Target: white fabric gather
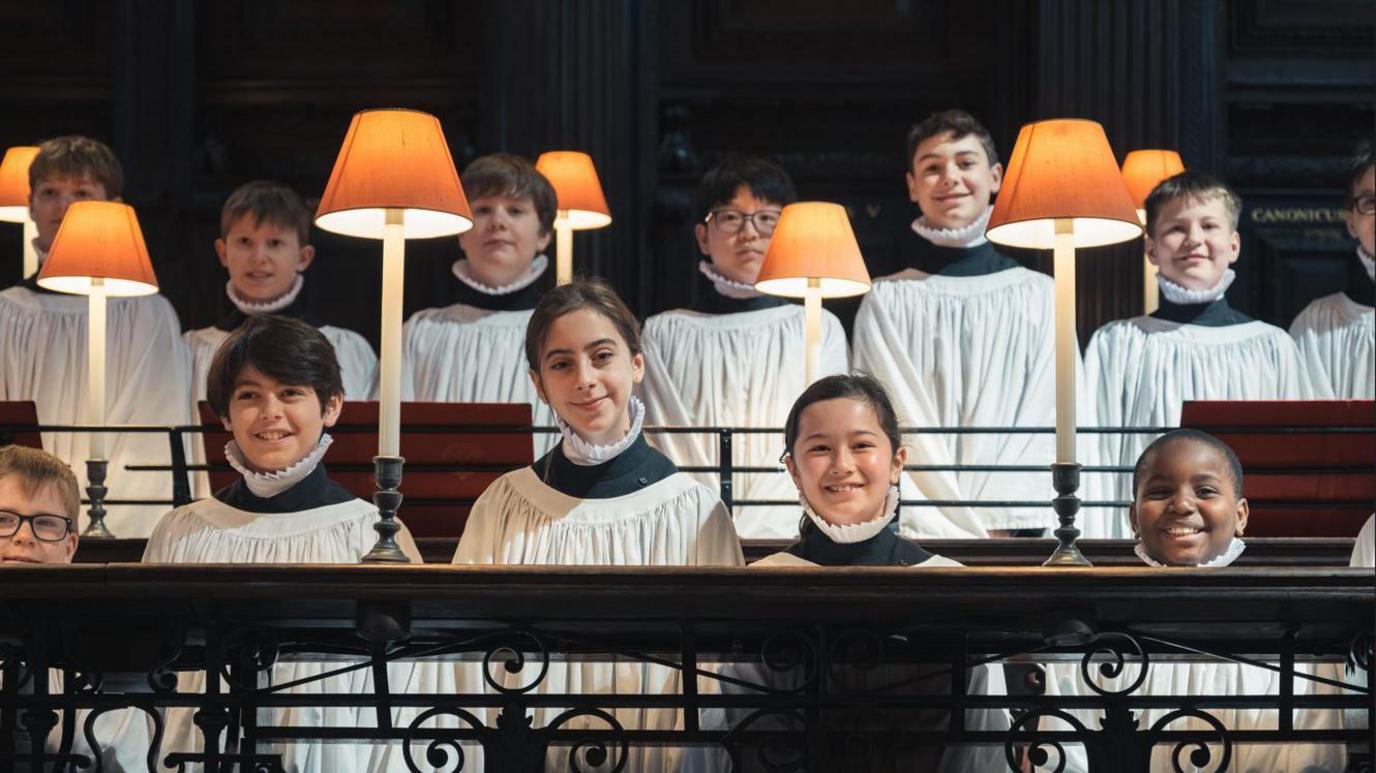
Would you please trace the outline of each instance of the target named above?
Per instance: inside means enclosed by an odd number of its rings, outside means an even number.
[[[1356,250],[1357,257],[1365,269],[1368,276],[1372,281],[1376,282],[1376,257],[1369,253],[1358,243]]]
[[[912,222],[911,227],[917,235],[939,246],[961,248],[975,247],[987,243],[985,232],[994,207],[990,205],[974,222],[962,228],[943,228],[930,225],[924,215],[919,217]]]
[[[803,494],[799,497],[802,508],[815,527],[831,541],[838,544],[852,544],[862,542],[879,534],[896,515],[900,498],[899,485],[891,485],[887,493],[880,513],[875,517],[861,523],[849,524],[833,524],[817,514],[815,510]]]
[[[473,277],[470,263],[467,258],[459,259],[453,264],[452,269],[454,276],[467,286],[476,291],[485,295],[496,296],[511,294],[527,287],[539,279],[547,269],[548,259],[543,254],[536,255],[527,271],[514,281],[506,285],[494,287],[481,282]]]
[[[240,298],[235,292],[232,280],[226,283],[226,293],[230,301],[239,311],[248,316],[274,313],[288,307],[296,300],[304,285],[304,279],[302,273],[297,273],[289,290],[279,298],[263,302],[255,302]]]
[[[1296,318],[1288,331],[1295,341],[1317,397],[1333,399],[1366,400],[1376,398],[1376,309],[1357,303],[1342,291],[1313,301]]]
[[[1195,290],[1184,287],[1170,280],[1159,272],[1157,276],[1159,287],[1163,296],[1172,303],[1183,305],[1194,305],[1210,303],[1223,297],[1227,290],[1236,279],[1236,274],[1232,268],[1226,270],[1224,274],[1213,288],[1205,290]]]
[[[261,498],[271,498],[287,490],[305,478],[317,467],[333,440],[327,432],[322,434],[315,447],[305,456],[293,464],[280,470],[268,472],[258,472],[251,469],[236,441],[230,440],[224,448],[227,460],[231,467],[241,474],[246,485],[253,494]]]
[[[619,440],[611,444],[599,445],[585,440],[569,425],[561,417],[555,416],[563,438],[562,449],[565,456],[570,461],[579,466],[593,466],[605,463],[617,457],[632,445],[641,432],[645,412],[643,402],[631,395],[628,406],[630,426],[626,434]]]
[[[721,315],[678,309],[655,315],[646,321],[642,335],[646,367],[639,393],[645,403],[647,424],[681,426],[783,427],[790,407],[804,388],[804,309],[790,304]],[[784,448],[779,434],[749,433],[733,437],[733,458],[736,464],[774,468],[777,472],[737,473],[733,482],[739,498],[790,501],[796,499],[797,489],[778,461]],[[764,507],[738,506],[733,512],[736,529],[743,538],[796,539],[800,514],[795,506],[785,505]],[[718,462],[718,442],[715,435],[655,433],[646,439],[681,466],[712,466]],[[846,335],[839,321],[830,311],[822,310],[820,376],[846,373],[848,364]],[[690,476],[712,489],[720,484],[715,474],[690,472]]]
[[[717,272],[713,264],[706,260],[700,260],[698,264],[699,271],[711,281],[716,292],[725,297],[736,299],[747,299],[761,297],[762,293],[757,291],[754,286],[731,279]]]
[[[1246,546],[1242,539],[1234,537],[1224,551],[1210,560],[1195,566],[1202,568],[1220,568],[1230,566],[1244,550]],[[1153,567],[1164,567],[1168,565],[1159,562],[1152,558],[1147,552],[1143,542],[1139,539],[1134,546],[1134,554],[1146,564]]]

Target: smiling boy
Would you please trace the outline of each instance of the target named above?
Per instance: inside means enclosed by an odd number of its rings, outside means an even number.
[[[1085,355],[1087,391],[1096,404],[1098,425],[1111,427],[1178,426],[1182,403],[1187,400],[1269,400],[1304,399],[1312,393],[1295,344],[1282,329],[1253,319],[1230,306],[1225,295],[1235,276],[1232,267],[1240,258],[1241,242],[1237,229],[1242,201],[1231,189],[1205,172],[1187,171],[1161,182],[1147,198],[1147,257],[1159,267],[1160,307],[1150,315],[1111,322],[1094,333]],[[1102,435],[1098,447],[1101,465],[1132,465],[1151,439],[1144,434]],[[1090,512],[1084,526],[1086,536],[1126,538],[1129,522],[1121,511]],[[1130,483],[1121,476],[1108,486],[1108,499],[1132,500]]]

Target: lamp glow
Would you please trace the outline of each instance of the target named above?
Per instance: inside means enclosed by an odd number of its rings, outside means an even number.
[[[353,237],[382,240],[383,261],[382,306],[379,376],[379,449],[374,461],[379,490],[373,497],[383,518],[374,526],[381,536],[364,561],[408,562],[394,538],[399,527],[393,519],[403,496],[398,492],[404,460],[400,455],[400,415],[403,289],[405,240],[455,235],[472,228],[472,216],[439,121],[433,115],[406,109],[363,110],[353,117],[316,214],[315,224],[325,230]]]
[[[1126,187],[1135,204],[1140,223],[1146,225],[1145,201],[1153,189],[1162,181],[1185,170],[1179,153],[1170,150],[1148,149],[1132,151],[1125,157],[1121,171]],[[1159,308],[1159,291],[1157,285],[1157,269],[1143,252],[1143,314],[1150,314]]]
[[[1056,464],[1051,468],[1058,496],[1053,502],[1062,524],[1055,532],[1061,543],[1047,563],[1057,565],[1085,565],[1089,563],[1073,544],[1080,531],[1073,526],[1079,500],[1075,497],[1080,467],[1076,460],[1076,355],[1078,351],[1075,314],[1075,248],[1114,244],[1138,237],[1143,232],[1103,128],[1096,122],[1077,119],[1055,119],[1022,126],[985,235],[992,242],[1017,247],[1053,250],[1055,291],[1056,403]]]
[[[807,385],[816,381],[820,360],[821,302],[823,298],[851,297],[869,292],[871,281],[844,207],[838,204],[823,202],[801,202],[784,206],[754,285],[757,291],[771,295],[805,299],[805,371]]]
[[[7,149],[0,163],[0,221],[21,223],[23,227],[23,269],[22,278],[26,279],[38,272],[38,260],[34,241],[37,236],[36,225],[32,219],[29,205],[30,193],[28,169],[40,149],[34,146],[17,146]]]
[[[540,154],[535,168],[548,179],[555,190],[558,201],[555,223],[556,241],[556,279],[559,286],[572,281],[572,231],[597,229],[610,225],[612,218],[593,161],[588,154],[576,151],[550,151]]]

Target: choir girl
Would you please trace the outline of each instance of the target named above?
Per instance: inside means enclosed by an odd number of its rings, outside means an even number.
[[[902,442],[898,418],[884,388],[877,380],[863,375],[833,375],[822,378],[802,392],[787,415],[785,425],[785,460],[802,510],[801,537],[785,550],[757,561],[752,567],[827,566],[895,566],[919,568],[960,568],[960,563],[930,552],[897,534],[899,487],[908,453]],[[934,747],[894,749],[894,759],[884,758],[881,769],[961,771],[1005,770],[1002,747]],[[891,690],[897,685],[926,694],[950,694],[949,677],[915,677],[911,667],[889,667],[871,671],[846,671],[845,682],[854,689]],[[898,714],[879,711],[868,717],[854,717],[838,711],[837,722],[858,722],[856,730],[901,732],[940,729],[948,723],[940,710],[933,710]],[[730,676],[776,689],[800,689],[802,674],[773,672],[756,665],[740,664],[723,667]],[[967,694],[1004,694],[1003,670],[982,665],[969,670]],[[1008,714],[1000,710],[968,710],[965,725],[973,731],[1001,731],[1009,728]],[[723,727],[744,722],[750,710],[708,710],[703,717],[706,727]],[[713,749],[693,753],[694,770],[728,770],[725,754]],[[723,682],[723,691],[742,695],[748,688]],[[741,756],[747,770],[756,770],[753,752]],[[788,729],[752,725],[751,729]],[[918,670],[932,671],[930,663]]]
[[[1185,171],[1160,183],[1146,199],[1147,256],[1159,269],[1160,307],[1150,315],[1110,322],[1094,333],[1086,352],[1087,391],[1095,403],[1098,424],[1110,427],[1154,427],[1179,425],[1182,403],[1187,400],[1231,400],[1302,399],[1310,396],[1309,384],[1295,344],[1283,330],[1252,318],[1230,306],[1225,293],[1236,275],[1230,266],[1238,260],[1241,246],[1237,226],[1242,202],[1228,186],[1203,172]],[[1106,465],[1131,465],[1151,439],[1146,434],[1100,435],[1099,458]],[[1086,536],[1122,538],[1128,535],[1128,519],[1111,511],[1087,514],[1082,527]],[[1133,492],[1125,479],[1107,485],[1110,499],[1130,500]]]
[[[1376,307],[1376,248],[1376,156],[1371,140],[1361,145],[1350,164],[1343,217],[1350,235],[1357,240],[1354,259],[1349,262],[1346,285],[1342,291],[1314,300],[1295,319],[1290,328],[1317,394],[1341,399],[1373,399],[1376,395]]]
[[[333,439],[326,431],[336,423],[344,404],[340,371],[333,347],[321,331],[303,320],[260,314],[244,321],[222,344],[211,363],[207,383],[208,400],[234,438],[224,449],[239,478],[213,496],[167,512],[149,538],[143,561],[171,563],[284,563],[293,564],[358,563],[377,541],[374,525],[380,518],[374,505],[357,498],[330,479],[322,461]],[[289,771],[358,771],[374,769],[390,747],[297,741],[279,748]],[[369,710],[353,708],[273,709],[272,724],[356,726],[370,722]],[[165,749],[184,751],[200,748],[200,737],[190,710],[168,709]],[[362,692],[371,689],[369,671],[364,669],[301,688],[310,691]],[[277,684],[318,674],[329,666],[323,663],[281,661],[273,668],[272,681]],[[422,559],[404,526],[395,537],[408,557],[418,564]],[[402,684],[410,669],[399,666],[393,682]],[[199,691],[201,678],[182,690]]]
[[[1233,449],[1209,433],[1179,428],[1157,438],[1139,456],[1132,477],[1134,500],[1129,513],[1138,556],[1146,566],[1220,568],[1231,566],[1246,547],[1242,537],[1248,522],[1249,506],[1243,494],[1243,469]],[[1279,677],[1268,669],[1228,662],[1171,662],[1157,658],[1150,663],[1144,683],[1133,694],[1142,696],[1275,695],[1280,691]],[[1340,773],[1344,768],[1345,750],[1338,744],[1233,744],[1230,771],[1295,771]],[[1276,729],[1277,710],[1241,708],[1208,708],[1208,712],[1230,730]],[[1077,663],[1057,663],[1046,667],[1048,695],[1092,695]],[[1296,711],[1294,721],[1297,730],[1339,726],[1332,711]],[[1139,676],[1141,665],[1129,664],[1117,677],[1096,676],[1096,683],[1107,689],[1124,689]],[[1173,771],[1170,743],[1154,747],[1150,769],[1154,772]],[[1083,748],[1066,744],[1069,771],[1088,771]],[[1296,677],[1295,694],[1333,694],[1336,689]],[[1169,730],[1212,731],[1204,721],[1186,717],[1170,723]],[[1139,727],[1148,728],[1167,714],[1168,709],[1138,709]],[[1073,710],[1073,714],[1089,729],[1098,730],[1098,711]],[[1212,762],[1201,770],[1218,770],[1222,746],[1210,744]],[[1057,720],[1048,720],[1046,728],[1069,729]],[[1300,673],[1314,672],[1309,666],[1296,665]],[[1320,666],[1321,675],[1331,675]]]
[[[855,322],[852,366],[879,378],[890,391],[900,412],[917,425],[928,427],[1007,426],[1051,426],[1054,422],[1053,282],[1049,276],[1023,268],[985,239],[984,234],[1003,175],[991,135],[974,117],[958,109],[933,114],[913,128],[908,136],[907,192],[922,212],[899,241],[897,273],[877,281],[862,303]],[[1053,453],[1051,436],[1034,434],[915,435],[912,439],[920,464],[1003,465],[1051,464]],[[967,471],[958,473],[912,473],[922,492],[932,499],[1037,500],[1048,498],[1046,474]],[[980,508],[973,511],[979,536],[1038,535],[1054,521],[1049,508]],[[951,521],[971,519],[969,509],[945,508]]]
[[[475,159],[463,172],[461,182],[469,198],[475,226],[458,237],[464,256],[452,265],[457,284],[457,302],[447,307],[426,309],[411,316],[404,328],[403,399],[432,402],[522,402],[531,404],[535,426],[553,426],[553,413],[537,396],[523,359],[523,341],[528,323],[544,288],[548,260],[543,253],[550,241],[558,202],[552,185],[526,158],[500,152]],[[540,454],[557,442],[557,436],[536,435],[535,447]]]
[[[793,183],[784,169],[769,160],[732,155],[705,173],[697,189],[695,237],[703,258],[697,268],[706,281],[693,308],[671,310],[647,319],[644,330],[646,373],[642,388],[648,422],[654,425],[779,427],[797,393],[804,387],[804,316],[802,307],[758,292],[753,288],[782,208],[796,200]],[[797,536],[796,511],[790,507],[738,506],[733,514],[737,531],[744,538],[784,538]],[[666,434],[652,435],[651,441],[682,465],[700,466],[717,464],[718,444],[715,434]],[[774,500],[790,498],[793,488],[786,474],[779,472],[736,475],[734,491],[738,498]],[[778,465],[778,435],[743,434],[733,437],[734,463],[745,466]],[[846,372],[847,348],[844,331],[834,315],[823,311],[821,375]],[[700,474],[694,477],[715,487],[716,476]]]
[[[619,297],[601,280],[581,278],[546,293],[531,315],[524,346],[531,381],[541,400],[551,407],[562,433],[560,443],[532,465],[500,477],[475,502],[453,559],[457,564],[549,564],[647,566],[741,566],[744,560],[728,513],[713,491],[678,471],[672,462],[647,444],[641,432],[645,408],[631,393],[646,369],[638,324]],[[682,689],[677,671],[648,664],[574,663],[552,665],[538,689],[551,692],[626,693],[666,693]],[[625,770],[675,771],[681,762],[678,750],[665,747],[633,748]],[[618,719],[626,728],[663,729],[681,725],[682,717],[672,710],[615,710]],[[528,669],[494,677],[525,685],[532,678]],[[556,712],[536,711],[537,727],[552,718]]]
[[[35,400],[40,425],[68,425],[86,422],[88,298],[45,290],[31,277],[0,292],[0,401]],[[189,367],[176,312],[161,294],[107,300],[105,397],[107,424],[182,425],[188,422]],[[123,170],[109,146],[82,136],[65,136],[43,142],[30,167],[30,214],[38,229],[34,243],[40,262],[45,260],[69,204],[83,200],[119,200],[124,184]],[[158,434],[106,434],[108,499],[170,499],[167,474],[125,471],[125,465],[169,464],[168,438]],[[106,526],[118,537],[146,537],[162,507],[107,504]],[[86,487],[87,433],[45,433],[43,445],[72,466],[82,487]]]

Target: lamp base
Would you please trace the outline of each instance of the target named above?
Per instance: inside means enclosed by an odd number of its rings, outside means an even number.
[[[375,467],[375,481],[378,489],[373,496],[373,500],[379,511],[381,518],[374,526],[379,535],[378,541],[362,559],[363,563],[409,563],[410,559],[404,553],[396,542],[395,535],[400,528],[395,518],[404,495],[397,490],[401,482],[404,457],[378,456],[373,459]]]
[[[108,468],[108,460],[100,459],[88,459],[86,463],[88,478],[87,492],[90,503],[88,525],[81,535],[84,538],[106,539],[113,538],[114,534],[106,527],[104,520],[106,513],[104,501],[109,489],[104,485]]]
[[[1054,488],[1058,495],[1052,501],[1052,505],[1059,518],[1060,526],[1053,532],[1058,540],[1058,545],[1049,558],[1044,562],[1042,566],[1075,567],[1088,567],[1092,566],[1075,544],[1080,534],[1080,530],[1074,526],[1076,514],[1080,508],[1080,499],[1074,494],[1079,489],[1081,465],[1074,463],[1056,463],[1051,466]]]

